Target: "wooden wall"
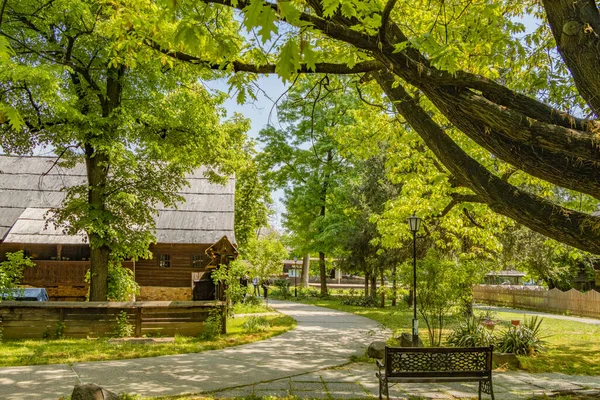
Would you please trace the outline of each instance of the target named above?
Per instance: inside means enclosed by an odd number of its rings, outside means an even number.
[[[89,267],[89,261],[79,261],[83,259],[89,259],[89,249],[87,245],[62,245],[61,249],[62,261],[50,260],[57,257],[57,245],[0,243],[0,262],[4,259],[6,252],[12,252],[20,250],[26,250],[39,267],[26,269],[23,284],[36,287],[45,287],[53,293],[53,300],[74,300],[87,292],[88,285],[82,280]],[[211,244],[159,244],[149,247],[154,256],[150,259],[137,260],[134,268],[132,263],[123,263],[127,268],[134,269],[136,280],[140,286],[191,288],[191,272],[205,271],[211,260],[206,256],[205,251]],[[162,254],[170,256],[170,267],[160,267],[160,258]],[[202,264],[198,267],[192,266],[194,256],[201,256]],[[69,257],[69,262],[63,259]]]
[[[140,286],[185,287],[191,287],[191,272],[204,271],[211,260],[205,254],[205,250],[211,245],[191,244],[158,244],[150,247],[150,250],[153,254],[153,258],[148,260],[138,260],[135,264],[135,272],[136,280]],[[170,256],[170,263],[170,268],[160,267],[160,257],[162,253]],[[192,267],[193,255],[198,255],[202,256],[202,263],[201,267]]]
[[[63,333],[64,337],[83,338],[87,337],[112,336],[116,326],[116,317],[123,311],[127,312],[129,323],[135,327],[134,336],[139,337],[148,334],[171,336],[178,334],[189,336],[194,336],[203,331],[204,322],[213,309],[224,315],[225,303],[216,301],[157,302],[153,301],[124,303],[105,302],[25,302],[5,301],[0,303],[0,326],[6,339],[54,337],[60,322],[64,324]],[[226,318],[221,318],[223,325]],[[225,331],[225,324],[221,329]]]

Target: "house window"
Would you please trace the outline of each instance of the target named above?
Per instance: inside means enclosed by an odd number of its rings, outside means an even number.
[[[171,265],[170,260],[170,255],[162,254],[160,257],[159,266],[162,267],[166,268],[170,268]]]
[[[200,255],[193,255],[192,258],[192,267],[198,268],[202,267],[202,256]]]

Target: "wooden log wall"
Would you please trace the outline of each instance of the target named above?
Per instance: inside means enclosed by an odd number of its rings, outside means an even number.
[[[153,258],[146,260],[138,260],[135,264],[135,272],[136,280],[140,286],[173,287],[189,287],[192,272],[205,271],[208,264],[211,260],[204,254],[209,245],[187,244],[158,244],[150,247],[150,250],[153,254]],[[160,255],[168,255],[170,258],[170,267],[160,267]],[[193,267],[193,256],[202,256],[202,261],[200,267]]]
[[[173,336],[177,334],[188,336],[195,336],[202,332],[205,321],[213,310],[225,316],[225,303],[217,301],[189,301],[181,302],[159,301],[135,302],[30,302],[0,301],[0,328],[5,339],[14,339],[53,338],[61,327],[65,337],[79,338],[92,337],[113,336],[116,329],[116,317],[123,311],[127,312],[129,324],[133,325],[136,338],[147,335]],[[226,319],[221,318],[222,325]],[[225,325],[221,328],[225,332]]]
[[[524,289],[519,287],[488,285],[476,285],[474,288],[474,301],[492,305],[505,306],[513,308],[521,308],[562,314],[565,313],[587,317],[600,318],[600,293],[594,290],[583,293],[574,289],[564,292],[558,289],[546,290],[538,290]]]

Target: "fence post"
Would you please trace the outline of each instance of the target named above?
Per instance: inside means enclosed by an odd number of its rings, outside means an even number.
[[[136,309],[136,316],[135,335],[137,337],[141,337],[142,335],[142,310],[140,305]]]

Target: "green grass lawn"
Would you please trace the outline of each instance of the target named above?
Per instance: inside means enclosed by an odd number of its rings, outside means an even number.
[[[273,308],[266,306],[262,300],[257,301],[259,302],[253,304],[249,303],[236,303],[233,307],[233,311],[235,315],[240,314],[248,314],[263,313],[272,312],[276,311]]]
[[[296,323],[291,317],[280,315],[262,317],[268,321],[270,326],[265,332],[248,333],[243,324],[252,317],[237,318],[229,319],[227,327],[228,333],[211,340],[205,340],[193,337],[175,336],[175,343],[157,344],[150,345],[126,343],[117,345],[108,343],[108,338],[102,338],[94,340],[82,339],[30,340],[6,340],[0,344],[0,366],[12,366],[33,365],[98,361],[137,358],[200,352],[208,350],[220,349],[261,340],[280,334],[295,327]]]
[[[530,372],[558,372],[576,375],[600,375],[600,325],[593,325],[577,322],[548,318],[544,318],[542,325],[542,334],[546,343],[547,352],[531,357],[519,356],[521,363],[521,369]],[[404,302],[395,307],[375,308],[343,305],[335,297],[327,299],[308,297],[300,300],[304,303],[331,308],[356,314],[375,320],[384,326],[397,332],[411,332],[412,311]],[[525,316],[521,313],[498,312],[493,314],[495,319],[500,321],[495,329],[496,333],[509,326],[511,320],[523,320]],[[428,345],[427,332],[423,322],[420,317],[420,335],[426,346]],[[456,323],[457,319],[449,320],[449,328]],[[450,328],[444,331],[445,336],[450,333]],[[476,314],[483,313],[479,310],[474,310]]]

